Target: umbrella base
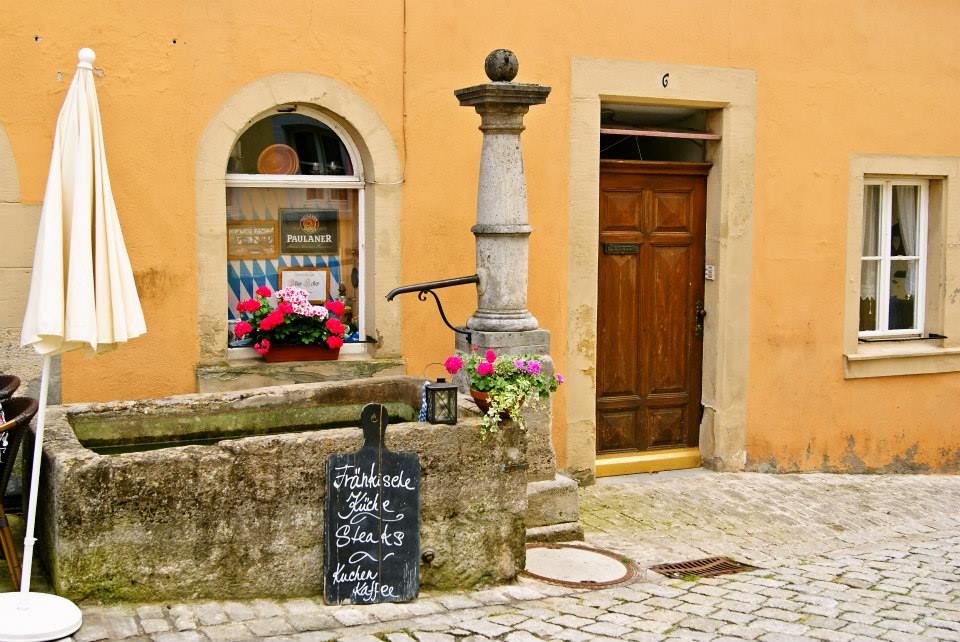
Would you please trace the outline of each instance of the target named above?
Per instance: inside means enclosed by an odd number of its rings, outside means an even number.
[[[82,626],[82,614],[79,608],[69,600],[55,595],[31,592],[27,593],[16,592],[0,593],[0,642],[37,642],[55,640],[69,636]]]

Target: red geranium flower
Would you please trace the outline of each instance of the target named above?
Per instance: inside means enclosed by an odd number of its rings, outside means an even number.
[[[243,337],[247,334],[252,331],[252,327],[249,323],[245,321],[241,321],[235,325],[234,329],[234,333],[237,338]]]
[[[261,303],[257,300],[252,298],[244,301],[239,302],[236,309],[240,312],[255,312],[261,307]]]
[[[267,298],[271,296],[272,292],[270,288],[266,286],[261,286],[255,290],[255,294],[262,297]]]
[[[259,323],[259,330],[268,331],[281,324],[284,322],[284,318],[283,313],[278,310],[273,310]]]
[[[324,303],[325,308],[333,314],[338,316],[342,316],[345,311],[345,306],[343,302],[338,300],[332,300]]]
[[[335,349],[340,348],[343,344],[343,339],[337,336],[331,336],[326,339],[327,346],[331,349]]]
[[[293,305],[289,302],[285,301],[281,301],[277,306],[277,310],[284,314],[292,314],[294,310],[293,309]]]
[[[262,341],[254,345],[254,349],[257,353],[261,355],[265,354],[269,351],[270,347],[270,341],[264,338]]]
[[[325,327],[332,333],[336,335],[343,335],[345,331],[345,326],[341,323],[339,319],[333,318],[329,318],[325,323]]]

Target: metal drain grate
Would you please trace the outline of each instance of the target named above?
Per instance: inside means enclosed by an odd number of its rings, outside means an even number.
[[[741,563],[726,557],[714,557],[703,559],[652,566],[651,570],[668,577],[676,579],[681,579],[689,577],[709,577],[755,570],[757,567]]]

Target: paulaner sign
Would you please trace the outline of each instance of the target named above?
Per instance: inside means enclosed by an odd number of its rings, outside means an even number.
[[[391,452],[382,443],[388,419],[385,407],[379,404],[369,404],[362,409],[361,420],[365,441],[363,447],[355,453],[329,455],[327,466],[326,522],[324,553],[325,600],[328,604],[398,602],[414,600],[419,587],[420,464],[418,454]]]
[[[322,255],[337,254],[339,249],[338,220],[338,211],[334,209],[280,209],[280,253],[291,255]]]

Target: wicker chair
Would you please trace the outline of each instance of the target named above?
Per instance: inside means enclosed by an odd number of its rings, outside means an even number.
[[[15,513],[22,512],[22,482],[19,476],[12,475],[6,486],[4,492],[4,486],[0,486],[0,503],[5,510],[9,513]],[[5,400],[13,396],[22,381],[14,375],[0,374],[0,405]],[[1,419],[0,423],[4,423]]]
[[[0,401],[4,400],[12,396],[20,385],[21,381],[19,378],[13,375],[6,375],[0,374]]]
[[[13,464],[18,450],[30,422],[38,410],[38,404],[36,400],[24,397],[14,397],[1,401],[7,422],[0,424],[0,497],[5,491],[13,469]],[[12,579],[15,585],[20,584],[20,564],[7,518],[1,502],[0,503],[0,546]]]

